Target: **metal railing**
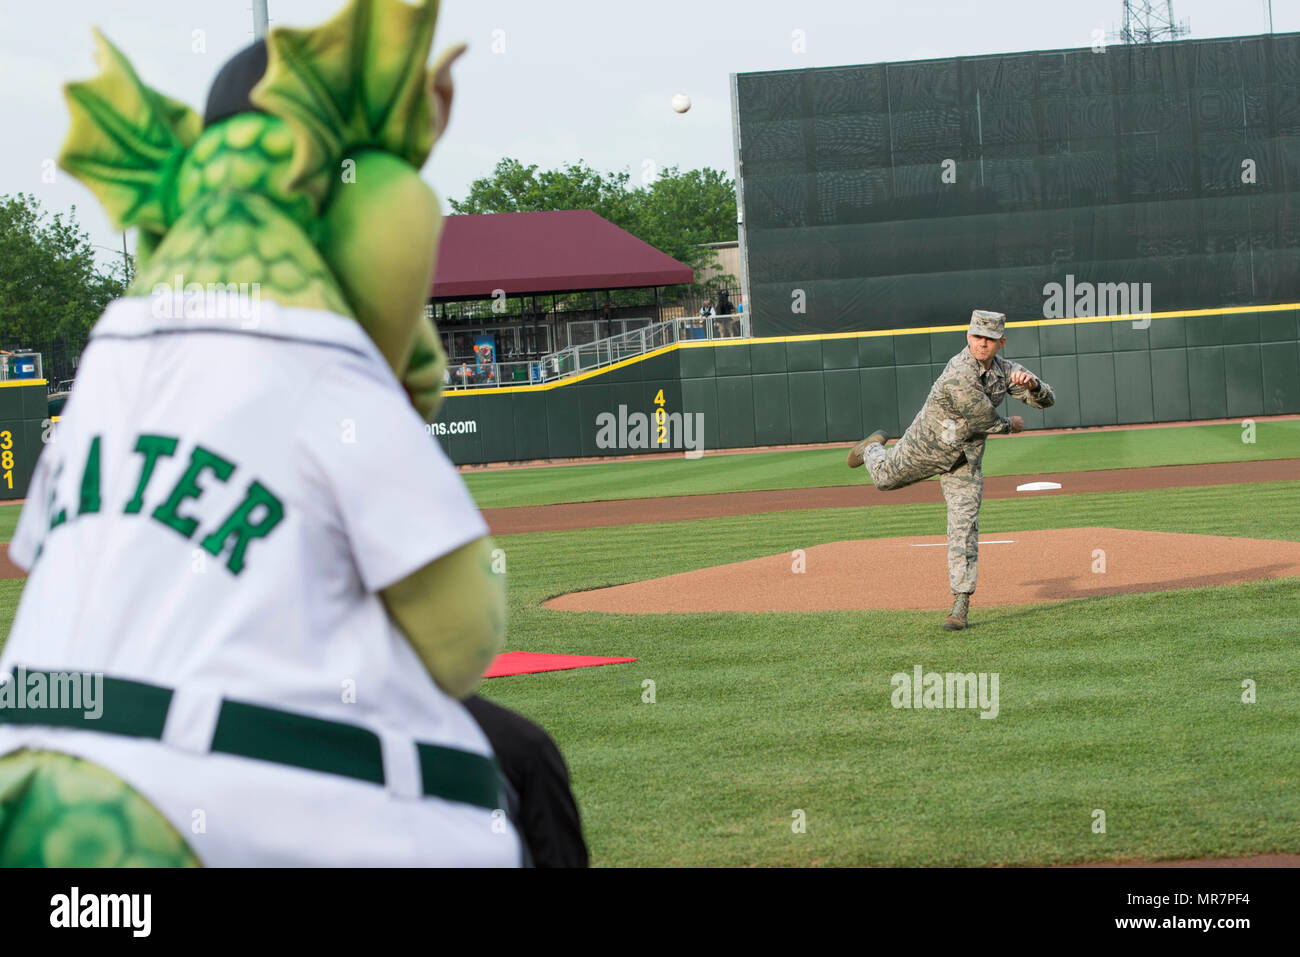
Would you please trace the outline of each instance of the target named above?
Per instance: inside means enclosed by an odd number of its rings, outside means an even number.
[[[739,313],[727,316],[691,317],[669,320],[589,343],[573,346],[530,361],[494,363],[481,367],[469,362],[450,367],[451,381],[445,388],[452,390],[471,388],[495,388],[552,382],[596,370],[680,342],[744,337],[748,330],[748,314]]]

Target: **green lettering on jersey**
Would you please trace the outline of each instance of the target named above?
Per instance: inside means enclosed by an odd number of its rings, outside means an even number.
[[[145,456],[139,481],[133,498],[127,504],[123,512],[133,514],[141,511],[143,504],[143,496],[159,456],[170,456],[174,455],[178,442],[177,438],[146,434],[138,436],[135,450]]]
[[[189,498],[198,499],[204,490],[197,485],[197,480],[204,470],[211,470],[221,482],[225,482],[234,470],[234,464],[196,444],[191,454],[189,465],[172,490],[167,500],[152,512],[154,518],[174,529],[187,539],[192,535],[199,523],[195,518],[178,515],[178,508],[184,500]]]
[[[264,537],[272,531],[283,518],[284,510],[281,501],[258,481],[252,481],[244,500],[217,530],[202,540],[201,546],[215,556],[220,554],[227,540],[233,535],[235,542],[227,566],[232,573],[237,575],[244,569],[244,554],[251,539]],[[249,521],[251,515],[258,506],[265,506],[260,520],[255,523]]]
[[[100,436],[95,436],[92,441],[83,475],[81,487],[79,514],[95,513],[100,510]]]
[[[48,531],[52,530],[65,522],[67,518],[66,508],[60,508],[56,513],[55,508],[57,493],[57,486],[63,470],[63,461],[59,460],[49,484],[49,491],[47,507],[47,516],[49,520]]]

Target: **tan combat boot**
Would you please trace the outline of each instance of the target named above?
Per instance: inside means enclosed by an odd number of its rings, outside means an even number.
[[[847,456],[847,463],[850,468],[859,468],[865,463],[865,451],[868,445],[876,443],[882,444],[888,440],[888,432],[883,429],[876,429],[875,431],[851,448]]]
[[[967,616],[969,608],[970,594],[955,594],[953,609],[946,619],[942,627],[946,630],[952,631],[965,629],[967,625]]]

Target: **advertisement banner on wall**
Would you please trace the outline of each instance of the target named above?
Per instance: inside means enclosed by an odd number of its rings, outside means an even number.
[[[475,363],[474,378],[477,383],[496,384],[496,335],[484,333],[474,335],[474,349]]]
[[[494,334],[480,334],[475,336],[475,341],[474,349],[477,371],[484,372],[491,368],[495,361],[496,338]]]

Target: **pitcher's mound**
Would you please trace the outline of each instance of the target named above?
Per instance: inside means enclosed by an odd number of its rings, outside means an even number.
[[[559,610],[627,613],[807,611],[874,609],[933,609],[949,602],[945,539],[941,536],[846,541],[639,582],[563,595],[545,602],[546,607]],[[980,537],[978,606],[991,606],[1229,584],[1300,575],[1300,543],[1293,542],[1101,528],[1079,528],[987,534]]]

